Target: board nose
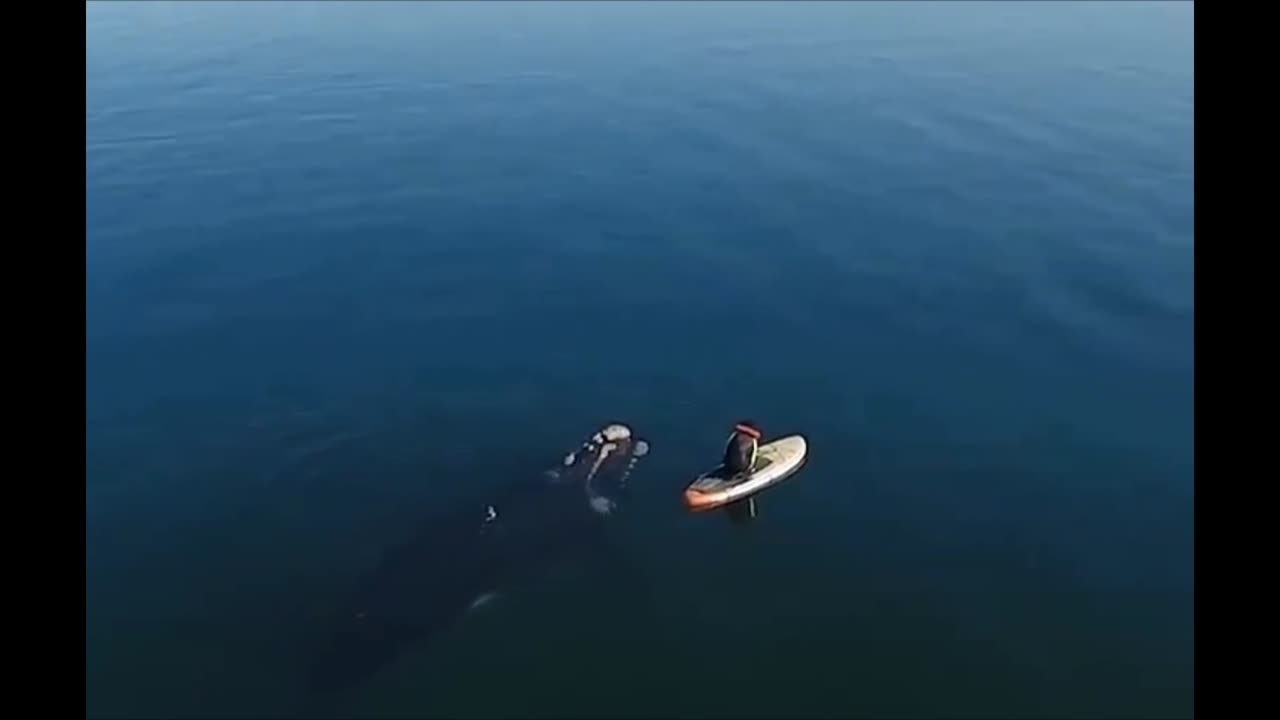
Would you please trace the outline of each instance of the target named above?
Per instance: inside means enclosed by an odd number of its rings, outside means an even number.
[[[684,501],[687,509],[697,512],[710,509],[717,504],[717,498],[713,495],[705,493],[692,489],[686,489],[684,496]]]

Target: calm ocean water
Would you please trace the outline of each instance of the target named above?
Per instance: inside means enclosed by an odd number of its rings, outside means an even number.
[[[606,592],[584,571],[496,601],[437,643],[407,655],[331,710],[359,716],[1189,717],[1193,698],[1194,69],[1191,3],[562,3],[112,3],[86,6],[87,690],[93,717],[279,717],[300,714],[309,648],[332,610],[387,547],[411,535],[429,513],[551,464],[604,420],[624,419],[650,438],[654,450],[615,529],[649,592],[634,597]],[[813,450],[807,469],[763,501],[761,521],[747,531],[679,508],[679,489],[715,460],[731,421],[754,416],[770,435],[805,432]]]

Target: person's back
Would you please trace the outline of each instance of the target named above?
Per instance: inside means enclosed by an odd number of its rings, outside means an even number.
[[[751,471],[755,464],[761,432],[752,421],[745,420],[736,424],[734,430],[727,443],[723,463],[729,476],[737,476]]]

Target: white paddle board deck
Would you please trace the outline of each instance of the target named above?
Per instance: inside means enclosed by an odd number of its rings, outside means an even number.
[[[799,469],[807,454],[807,442],[801,435],[792,435],[758,446],[756,462],[751,472],[733,480],[728,479],[722,466],[701,475],[687,487],[684,495],[686,507],[694,513],[721,508],[749,497],[789,477]]]

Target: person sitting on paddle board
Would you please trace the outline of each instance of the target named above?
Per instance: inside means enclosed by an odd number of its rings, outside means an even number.
[[[736,478],[751,471],[754,467],[757,455],[759,441],[762,435],[755,423],[749,420],[745,420],[737,423],[727,443],[724,456],[724,465],[729,475]]]

